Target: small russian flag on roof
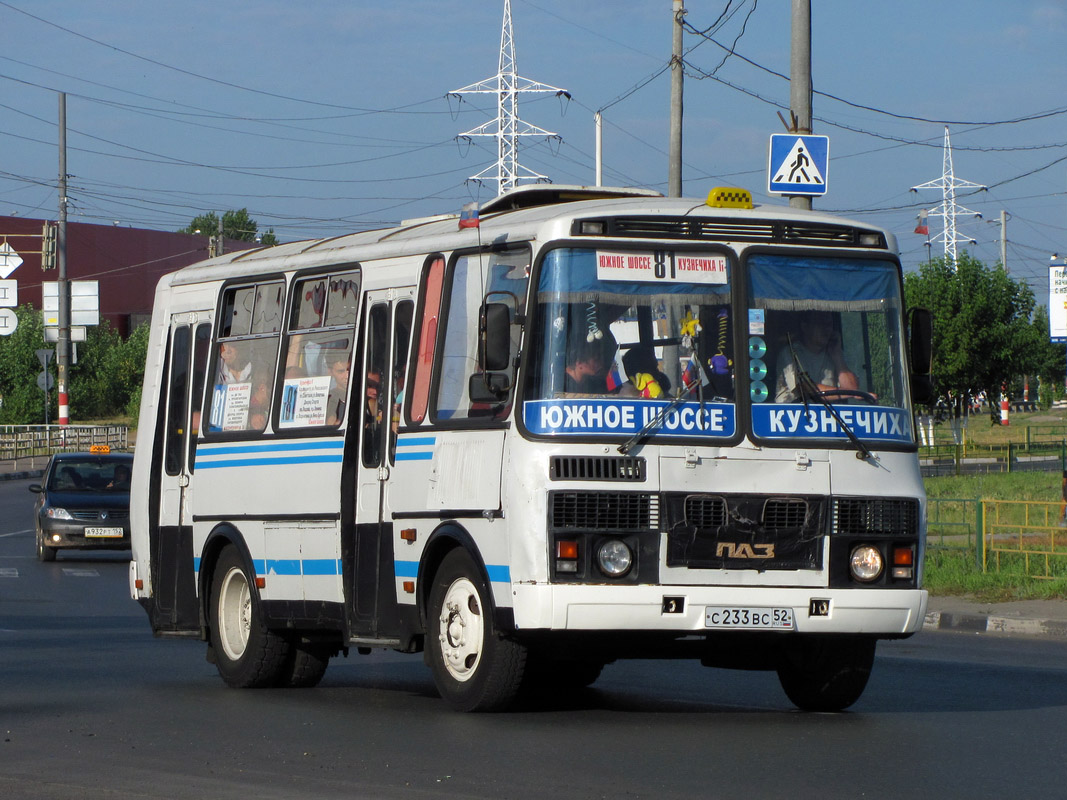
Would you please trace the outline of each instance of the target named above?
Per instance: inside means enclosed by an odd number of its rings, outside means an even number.
[[[459,229],[479,227],[479,208],[476,202],[466,203],[462,208],[459,223]]]

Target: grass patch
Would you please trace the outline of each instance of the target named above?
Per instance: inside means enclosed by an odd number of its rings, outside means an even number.
[[[934,595],[971,595],[984,602],[1000,602],[1012,600],[1067,599],[1067,578],[1037,578],[1026,575],[1021,563],[1017,569],[1002,568],[1000,572],[983,572],[976,564],[975,552],[971,547],[931,546],[926,553],[924,586]],[[937,500],[955,499],[1024,500],[1058,503],[1062,502],[1062,475],[1058,472],[1015,472],[929,478],[924,481],[928,497]],[[931,514],[939,513],[942,520],[949,518],[957,504],[941,503],[937,511],[931,510]],[[928,541],[932,546],[938,543],[938,537],[932,535]],[[963,507],[974,513],[972,503]],[[1061,566],[1067,570],[1067,556]],[[957,542],[966,544],[962,536]]]

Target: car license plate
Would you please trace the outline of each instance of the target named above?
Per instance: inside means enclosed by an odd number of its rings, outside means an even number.
[[[706,627],[724,629],[768,629],[793,630],[795,626],[792,608],[782,608],[710,606],[705,609]]]
[[[83,534],[88,538],[121,538],[124,534],[124,530],[120,527],[116,528],[112,527],[86,527]]]

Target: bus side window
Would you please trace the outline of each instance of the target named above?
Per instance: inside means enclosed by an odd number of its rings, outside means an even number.
[[[518,352],[521,327],[518,323],[520,312],[525,307],[531,251],[523,247],[508,250],[466,254],[455,259],[449,272],[449,284],[444,292],[448,299],[439,364],[439,372],[434,419],[504,418],[510,410],[514,376],[514,365]],[[489,306],[506,307],[509,324],[507,369],[492,375],[485,375],[480,356],[480,316]]]
[[[385,413],[381,401],[384,395],[383,389],[388,357],[388,304],[375,304],[371,309],[367,330],[368,334],[367,349],[365,363],[363,413],[362,449],[363,463],[364,467],[376,467],[381,465],[382,426]]]
[[[338,428],[346,418],[360,284],[358,271],[348,270],[344,272],[316,276],[296,281],[293,290],[293,306],[289,315],[286,355],[280,380],[280,406],[277,419],[278,429],[309,428]]]
[[[197,326],[194,337],[193,354],[191,404],[192,409],[189,436],[189,450],[188,459],[189,471],[193,470],[197,441],[201,425],[201,410],[204,399],[204,387],[210,346],[211,328],[210,324],[204,323]]]
[[[281,322],[280,305],[284,292],[284,281],[278,280],[255,285],[228,289],[224,294],[220,318],[208,431],[215,432],[263,431],[266,427],[269,417],[276,367]]]
[[[182,447],[186,428],[190,339],[190,329],[186,324],[175,329],[171,359],[172,366],[170,379],[167,415],[166,440],[164,452],[164,463],[167,475],[177,476],[181,470]]]
[[[423,422],[427,412],[433,360],[436,346],[445,264],[443,256],[432,256],[424,268],[423,288],[418,325],[418,346],[413,356],[413,375],[409,413],[409,422],[416,424]]]
[[[395,311],[393,351],[393,369],[391,389],[391,398],[392,408],[389,444],[390,463],[395,463],[395,452],[397,437],[405,395],[407,356],[411,335],[411,328],[414,304],[407,300],[398,303]]]

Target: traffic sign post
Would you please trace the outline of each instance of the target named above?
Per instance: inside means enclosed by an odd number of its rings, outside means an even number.
[[[9,308],[0,308],[0,335],[11,335],[16,330],[18,323],[18,319],[14,310]]]
[[[7,279],[24,261],[13,248],[5,241],[0,244],[0,279]]]
[[[825,136],[790,134],[774,134],[770,136],[768,167],[768,192],[776,194],[810,196],[824,195],[827,190],[828,156],[829,139]]]

